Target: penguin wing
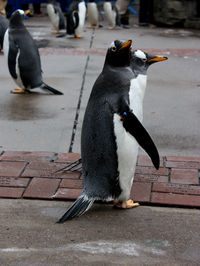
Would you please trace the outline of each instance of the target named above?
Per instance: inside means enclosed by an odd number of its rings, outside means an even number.
[[[17,45],[15,43],[12,37],[10,35],[9,37],[9,44],[8,61],[8,65],[9,71],[11,75],[14,79],[17,79],[16,66],[17,63],[18,65],[17,58],[19,53],[19,49]]]
[[[150,157],[155,168],[159,170],[160,161],[159,154],[157,149],[150,135],[149,134],[138,119],[134,114],[130,108],[127,101],[123,98],[122,98],[120,103],[119,104],[119,108],[118,113],[125,129],[128,132],[135,138],[138,143],[147,153]]]
[[[5,33],[8,27],[8,20],[4,17],[0,15],[0,51],[3,47],[3,45],[4,37]]]
[[[62,30],[60,29],[65,29],[66,28],[65,25],[65,19],[62,11],[59,5],[55,7],[56,9],[57,14],[58,12],[59,20],[59,29]]]
[[[76,29],[78,27],[79,23],[79,15],[78,11],[76,11],[73,13],[74,19],[74,29]]]
[[[115,22],[117,26],[120,26],[120,21],[119,12],[117,7],[115,3],[116,2],[112,2],[111,4],[112,8],[112,10],[116,13]]]
[[[57,14],[58,12],[58,7],[54,5],[53,4],[54,13]]]

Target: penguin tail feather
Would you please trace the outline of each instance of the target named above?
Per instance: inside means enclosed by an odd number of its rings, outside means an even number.
[[[88,198],[85,194],[81,194],[73,204],[67,211],[57,222],[58,223],[62,223],[70,219],[80,216],[86,212],[86,211],[90,209],[93,204],[95,200],[94,198]]]
[[[50,91],[52,93],[56,95],[63,95],[63,93],[51,87],[43,82],[43,83],[40,87],[41,89]]]

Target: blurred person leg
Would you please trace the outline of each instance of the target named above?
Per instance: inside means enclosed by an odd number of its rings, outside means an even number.
[[[153,25],[154,21],[153,23],[153,0],[140,0],[139,17],[139,25],[142,26],[148,26]]]
[[[40,3],[37,3],[33,4],[33,9],[34,15],[39,16],[43,15],[42,14],[42,13],[40,9]]]
[[[129,26],[129,10],[128,8],[130,4],[131,0],[117,0],[116,5],[117,6],[120,18],[120,23],[124,26],[126,27]]]
[[[6,17],[6,9],[5,9],[7,4],[7,0],[0,0],[0,14]]]

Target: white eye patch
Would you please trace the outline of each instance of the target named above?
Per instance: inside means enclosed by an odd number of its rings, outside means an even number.
[[[109,49],[110,48],[116,47],[114,41],[110,44],[110,45]]]
[[[18,9],[18,12],[22,15],[24,15],[24,11],[20,9]]]
[[[143,60],[147,60],[147,58],[144,52],[140,50],[138,50],[134,52],[135,56]]]

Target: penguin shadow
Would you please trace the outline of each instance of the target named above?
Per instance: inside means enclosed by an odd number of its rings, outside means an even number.
[[[127,221],[130,221],[135,215],[136,214],[140,213],[140,209],[139,207],[130,209],[120,209],[113,206],[113,202],[102,202],[98,201],[92,206],[93,207],[81,216],[71,220],[69,220],[73,222],[73,221],[82,219],[83,222],[88,221],[93,222],[97,221],[102,220],[106,223],[104,224],[108,224],[111,222],[116,219],[120,223],[127,224]]]
[[[46,108],[46,105],[44,105],[42,99],[41,101],[41,97],[51,96],[50,94],[46,94],[37,92],[31,92],[31,93],[20,95],[13,95],[13,97],[9,98],[5,104],[5,107],[3,111],[0,115],[2,120],[10,120],[14,121],[27,120],[50,119],[54,118],[55,117],[55,113],[50,108]]]
[[[131,210],[124,209],[120,209],[116,208],[113,206],[113,202],[110,202],[96,201],[92,207],[85,213],[81,216],[74,219],[72,219],[68,220],[73,222],[76,221],[89,221],[87,220],[93,221],[104,218],[103,219],[106,221],[114,218],[115,216],[118,220],[118,217],[127,217],[128,214],[128,217],[131,211]],[[66,223],[69,221],[65,222]]]
[[[41,48],[45,48],[49,45],[50,41],[51,40],[43,39],[34,39],[34,43],[35,42],[38,49]]]

